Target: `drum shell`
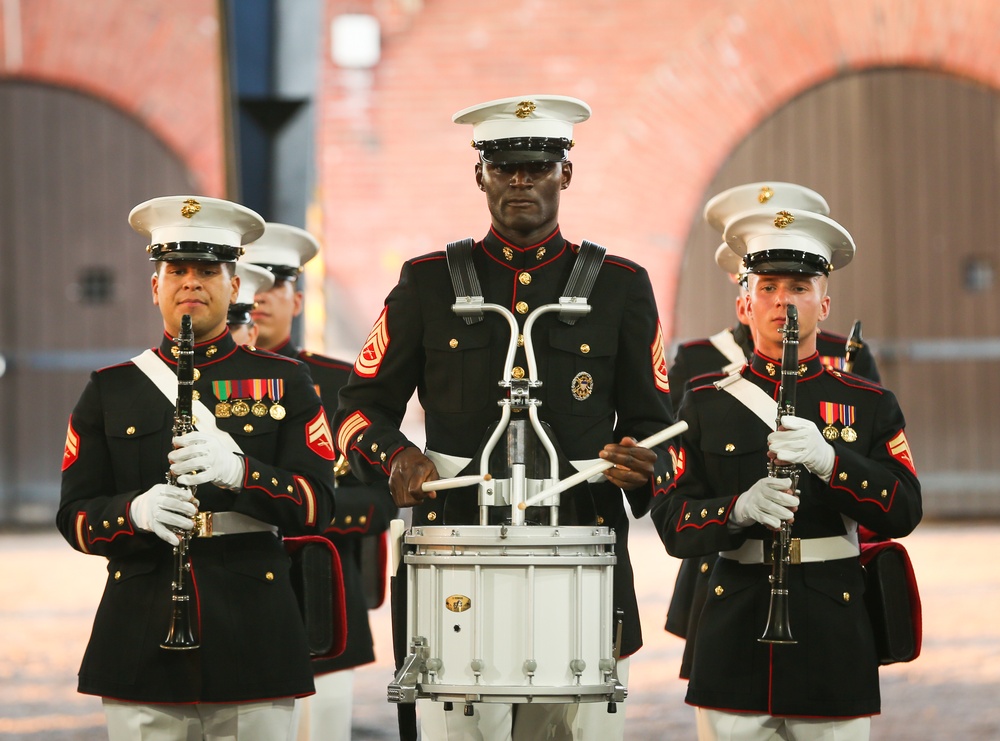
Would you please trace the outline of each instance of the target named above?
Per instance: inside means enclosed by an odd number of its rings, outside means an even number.
[[[612,583],[614,562],[614,532],[602,527],[443,526],[412,528],[402,539],[408,582],[407,626],[410,638],[421,636],[427,643],[429,656],[420,695],[443,699],[475,697],[482,701],[513,702],[567,702],[607,699],[613,647]]]

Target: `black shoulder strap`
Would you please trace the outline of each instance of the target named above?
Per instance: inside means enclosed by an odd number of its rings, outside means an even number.
[[[446,249],[447,262],[454,293],[457,301],[464,299],[478,299],[482,303],[482,292],[472,259],[472,250],[474,246],[474,241],[471,237],[462,240],[449,243]],[[469,325],[482,321],[483,317],[481,310],[463,313],[464,320]]]
[[[606,253],[606,248],[590,241],[583,240],[570,276],[560,299],[560,303],[572,305],[586,304],[604,260]],[[570,325],[574,325],[580,315],[576,313],[560,312],[560,320]]]

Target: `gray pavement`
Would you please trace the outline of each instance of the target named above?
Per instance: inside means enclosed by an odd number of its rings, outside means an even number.
[[[1000,739],[1000,571],[991,560],[1000,550],[1000,523],[957,523],[924,523],[905,541],[913,561],[922,594],[924,623],[923,654],[915,661],[882,669],[883,714],[872,721],[873,740]],[[94,741],[107,738],[99,699],[75,693],[75,676],[104,582],[104,559],[77,554],[55,533],[13,534],[0,534],[0,739],[34,741]],[[627,715],[626,739],[694,739],[693,711],[683,703],[685,684],[676,678],[682,647],[680,640],[662,631],[663,618],[678,562],[666,556],[647,519],[634,524],[631,547],[643,620],[645,646],[632,660]],[[372,613],[379,661],[356,672],[354,740],[365,741],[396,738],[394,708],[385,702],[385,687],[391,677],[390,624],[386,606]]]

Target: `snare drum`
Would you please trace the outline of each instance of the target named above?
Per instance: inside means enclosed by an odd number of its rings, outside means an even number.
[[[407,636],[422,648],[415,696],[443,701],[520,703],[525,702],[561,703],[624,700],[624,689],[617,681],[613,651],[613,602],[614,532],[606,527],[469,526],[414,527],[404,535],[402,551],[407,575]]]

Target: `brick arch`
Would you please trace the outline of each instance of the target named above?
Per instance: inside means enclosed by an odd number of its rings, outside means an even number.
[[[177,155],[194,175],[203,194],[225,198],[226,186],[224,119],[224,80],[217,1],[213,0],[179,0],[169,3],[137,3],[130,0],[107,0],[97,3],[38,0],[21,3],[18,29],[2,29],[17,35],[18,52],[4,48],[0,77],[49,84],[81,92],[108,103],[141,123]],[[0,26],[14,21],[0,14]]]
[[[673,312],[687,232],[699,218],[707,186],[730,153],[765,120],[806,91],[843,75],[874,68],[907,67],[954,75],[1000,90],[1000,50],[991,36],[1000,21],[1000,8],[987,0],[936,7],[934,2],[825,3],[776,3],[744,16],[718,16],[687,34],[686,43],[663,56],[636,84],[633,95],[645,101],[643,121],[651,129],[657,125],[671,129],[670,139],[647,140],[643,155],[669,169],[672,182],[680,185],[666,202],[647,191],[643,210],[653,209],[666,223],[671,247],[679,248],[645,260],[651,268],[669,276],[658,299],[665,331],[673,325]],[[826,29],[817,35],[806,30],[819,27]]]

